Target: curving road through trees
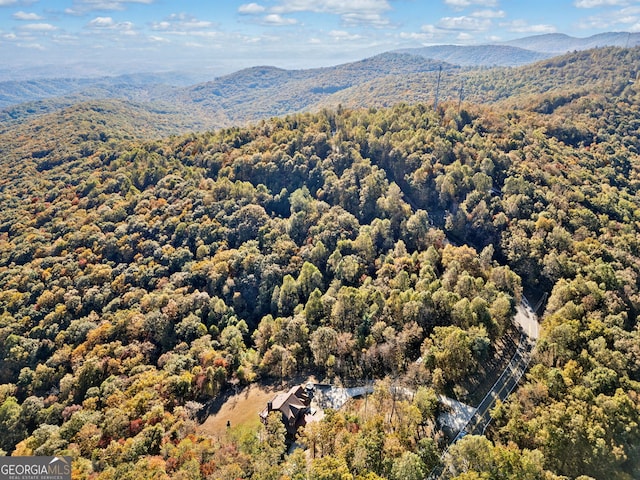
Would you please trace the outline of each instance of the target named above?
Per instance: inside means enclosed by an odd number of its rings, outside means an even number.
[[[491,421],[490,411],[494,408],[498,400],[504,401],[515,388],[526,371],[531,359],[531,354],[539,336],[539,326],[538,317],[527,299],[523,296],[515,314],[514,321],[521,333],[516,351],[507,366],[478,406],[466,425],[460,431],[451,444],[468,434],[482,435]],[[419,207],[407,192],[402,189],[402,182],[396,182],[401,188],[403,196],[413,211],[417,211]],[[440,466],[435,468],[427,478],[431,479],[439,479],[443,477],[442,462]],[[392,171],[386,171],[393,181],[397,181]],[[457,242],[447,236],[447,240],[456,246]],[[443,453],[441,459],[447,455],[448,447]]]
[[[516,386],[527,369],[531,358],[531,353],[539,335],[539,326],[536,315],[524,297],[518,308],[514,320],[521,332],[517,348],[509,363],[500,376],[478,406],[473,415],[454,441],[467,434],[482,435],[491,421],[490,412],[498,400],[504,401]]]
[[[521,332],[517,348],[509,363],[492,387],[482,400],[469,420],[454,439],[451,444],[468,434],[477,435],[482,435],[491,421],[490,411],[494,408],[498,400],[504,401],[517,385],[527,369],[531,358],[531,354],[539,336],[539,324],[537,316],[529,304],[524,296],[518,307],[514,320]],[[445,472],[442,463],[432,471],[428,479],[444,479]],[[448,449],[442,453],[441,459],[446,457]]]

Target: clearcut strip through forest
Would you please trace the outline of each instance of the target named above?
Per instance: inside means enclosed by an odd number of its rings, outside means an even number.
[[[98,479],[194,478],[229,479],[423,479],[439,461],[445,439],[436,422],[439,392],[464,400],[509,327],[524,291],[537,298],[548,292],[539,338],[528,373],[507,402],[497,404],[485,436],[467,436],[451,447],[443,470],[454,479],[631,479],[640,477],[640,331],[638,325],[640,258],[640,85],[636,83],[640,49],[607,48],[578,53],[537,64],[554,72],[533,83],[535,67],[479,71],[476,78],[505,92],[492,106],[451,100],[439,104],[405,101],[389,108],[340,106],[259,121],[249,126],[160,138],[156,116],[116,101],[93,100],[2,127],[0,144],[0,451],[14,455],[72,455],[75,478]],[[259,382],[284,381],[305,373],[346,385],[374,378],[380,380],[366,404],[357,402],[301,429],[299,441],[309,449],[287,453],[283,423],[275,415],[258,431],[236,427],[213,437],[197,433],[201,406],[233,389]],[[391,384],[416,391],[412,398],[393,398]]]

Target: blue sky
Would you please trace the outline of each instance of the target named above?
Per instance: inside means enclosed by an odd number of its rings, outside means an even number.
[[[489,43],[545,33],[558,32],[580,37],[608,31],[640,31],[640,0],[549,0],[527,1],[503,0],[259,0],[253,1],[207,0],[0,0],[0,63],[7,69],[85,63],[104,71],[195,70],[223,73],[249,66],[269,64],[287,68],[303,68],[338,64],[396,48],[440,44],[474,44]]]

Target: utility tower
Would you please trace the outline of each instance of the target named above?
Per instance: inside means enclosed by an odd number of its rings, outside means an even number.
[[[460,112],[461,104],[463,99],[464,91],[464,79],[463,79],[460,86],[459,93],[458,112],[458,113]]]
[[[442,65],[440,65],[439,68],[438,73],[436,90],[434,104],[434,111],[437,110],[438,103],[439,99],[439,95],[440,83],[441,79]]]

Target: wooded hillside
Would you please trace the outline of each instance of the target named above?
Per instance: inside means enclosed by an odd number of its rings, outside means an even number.
[[[246,69],[202,83],[186,87],[168,86],[162,77],[134,76],[128,84],[126,78],[116,77],[85,85],[62,96],[12,105],[0,111],[0,124],[14,125],[28,122],[35,117],[60,111],[83,102],[97,101],[126,102],[138,109],[142,116],[154,116],[161,125],[160,134],[179,134],[216,128],[244,125],[271,117],[309,111],[317,112],[323,109],[388,107],[403,103],[424,103],[433,105],[437,87],[439,71],[442,66],[439,101],[466,102],[474,104],[498,104],[508,108],[529,109],[546,101],[557,106],[578,96],[604,91],[617,94],[631,81],[635,81],[640,53],[640,47],[629,49],[608,47],[586,51],[579,51],[517,68],[464,68],[406,53],[390,52],[356,62],[331,67],[303,70],[287,70],[265,66]],[[55,89],[56,84],[62,92],[76,85],[76,81],[60,81],[54,80],[35,82],[35,91]],[[0,89],[14,90],[15,86],[2,84]]]
[[[448,466],[462,478],[633,478],[640,475],[640,331],[638,326],[640,231],[639,93],[635,81],[621,80],[610,88],[549,92],[516,109],[445,102],[436,111],[424,104],[355,110],[340,108],[261,121],[250,127],[140,141],[153,122],[130,118],[116,105],[86,104],[6,129],[0,136],[0,427],[0,449],[9,454],[71,454],[76,478],[422,478],[438,461],[441,435],[435,423],[437,392],[465,399],[506,331],[523,292],[535,299],[548,295],[540,340],[527,379],[506,404],[498,405],[486,437],[467,436],[452,448]],[[262,433],[233,431],[214,439],[195,433],[199,410],[231,386],[287,378],[303,372],[346,384],[386,376],[417,392],[414,399],[391,404],[384,388],[372,396],[379,414],[333,413],[301,434],[317,453],[307,466],[301,453],[286,455],[282,427],[270,421]],[[630,68],[626,61],[638,51],[612,50],[603,57],[613,73]],[[564,72],[574,66],[555,59],[548,67]]]

